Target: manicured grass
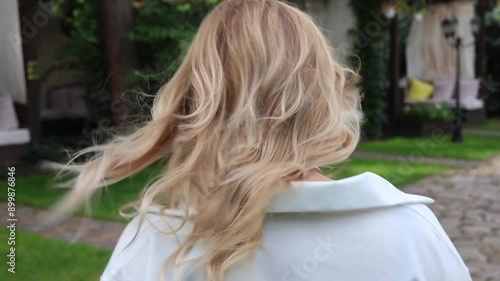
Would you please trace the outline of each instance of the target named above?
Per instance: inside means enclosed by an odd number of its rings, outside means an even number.
[[[7,271],[8,266],[7,264],[9,251],[7,249],[11,247],[7,245],[8,230],[4,226],[0,230],[0,240],[4,244],[0,248],[1,263],[0,280],[19,281],[31,280],[42,281],[51,281],[55,280],[68,281],[98,281],[100,276],[110,257],[111,252],[106,250],[93,247],[81,244],[70,244],[65,241],[48,238],[39,235],[16,230],[15,273],[11,273]]]
[[[98,195],[94,201],[92,212],[91,216],[98,219],[111,220],[124,220],[119,217],[118,211],[121,206],[136,199],[145,186],[158,172],[158,168],[148,168],[135,176],[124,180],[102,190]],[[54,175],[50,174],[39,174],[26,177],[20,177],[16,179],[16,204],[41,208],[47,208],[57,202],[64,194],[68,190],[55,188]],[[0,201],[7,201],[7,191],[0,194]],[[83,210],[77,214],[84,214]]]
[[[423,138],[395,138],[387,140],[368,142],[359,144],[357,150],[361,151],[383,153],[391,154],[408,155],[416,157],[426,157],[449,158],[469,160],[480,160],[487,159],[500,154],[500,136],[487,136],[465,135],[463,144],[451,143],[451,137],[447,136]]]
[[[498,118],[494,118],[496,119],[488,119],[487,123],[485,124],[468,127],[468,128],[476,130],[480,130],[495,131],[500,132],[500,119]]]
[[[439,173],[449,168],[444,165],[434,165],[381,160],[353,159],[336,167],[326,167],[322,169],[334,179],[338,179],[358,174],[367,171],[371,171],[380,175],[391,181],[397,186],[401,186],[408,183],[436,173]],[[150,181],[158,172],[158,168],[148,168],[137,175],[109,187],[101,192],[99,199],[95,201],[91,216],[94,218],[108,220],[124,220],[119,216],[118,211],[121,206],[133,200],[135,200],[148,181]],[[27,177],[21,177],[16,179],[16,204],[21,205],[30,206],[38,208],[48,208],[58,200],[67,190],[55,189],[53,182],[53,175],[49,174],[40,174]],[[0,201],[6,201],[7,192],[0,193]],[[84,214],[81,210],[78,214]]]
[[[401,187],[407,184],[435,174],[439,174],[451,168],[446,165],[430,164],[407,161],[392,161],[372,159],[360,159],[356,158],[350,160],[347,162],[342,164],[338,167],[323,167],[322,169],[324,173],[335,179],[340,179],[362,173],[368,171],[375,173],[385,178],[397,187]]]

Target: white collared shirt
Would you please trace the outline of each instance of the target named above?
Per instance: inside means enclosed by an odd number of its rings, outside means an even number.
[[[292,192],[281,193],[270,205],[263,229],[263,241],[252,258],[231,268],[226,275],[226,281],[435,281],[471,281],[469,271],[455,248],[433,213],[425,204],[434,203],[431,198],[403,193],[382,177],[370,172],[366,172],[349,178],[335,181],[309,181],[292,183]],[[162,233],[171,231],[164,222],[174,226],[179,223],[182,212],[171,211],[168,215],[160,215],[157,208],[152,208],[147,220],[131,245],[126,247],[135,235],[138,227],[138,219],[134,218],[125,229],[102,276],[100,281],[160,281],[160,271],[164,262],[177,247],[181,238],[189,233],[190,225],[185,226],[176,236]],[[197,268],[195,262],[187,262],[180,266],[181,281],[205,281],[205,268]],[[204,247],[197,244],[187,256],[186,261],[203,255]],[[174,267],[166,267],[165,280],[175,280]]]

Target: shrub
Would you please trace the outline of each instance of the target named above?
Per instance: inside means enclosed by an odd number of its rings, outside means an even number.
[[[202,20],[209,11],[218,3],[218,0],[178,1],[154,0],[143,0],[140,5],[136,5],[136,16],[133,29],[129,37],[135,44],[136,48],[137,66],[130,77],[135,84],[141,86],[141,90],[147,93],[156,93],[161,85],[171,77],[177,69],[185,54]]]
[[[424,120],[450,120],[454,118],[454,114],[450,106],[444,103],[416,103],[412,104],[406,105],[403,111],[404,116],[416,118]]]

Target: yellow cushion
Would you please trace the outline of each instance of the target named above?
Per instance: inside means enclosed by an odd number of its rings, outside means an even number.
[[[410,86],[407,97],[408,99],[417,100],[426,100],[430,98],[433,93],[435,88],[432,84],[416,79],[411,79]]]

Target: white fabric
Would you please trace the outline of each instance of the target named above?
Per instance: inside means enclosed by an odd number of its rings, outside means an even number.
[[[465,101],[461,101],[460,104],[461,108],[465,109],[466,110],[474,110],[483,109],[484,107],[484,101],[480,99],[469,99]],[[456,101],[455,99],[451,99],[444,102],[446,103],[452,107],[454,108],[456,105]]]
[[[18,7],[18,0],[2,0],[0,3],[0,85],[0,92],[12,96],[15,102],[22,104],[26,104],[26,89],[22,51],[22,39],[20,29]]]
[[[0,95],[0,131],[15,129],[19,127],[19,123],[17,117],[13,102],[12,97],[11,97],[7,95]]]
[[[0,146],[15,145],[26,144],[30,142],[30,131],[27,129],[16,129],[14,130],[0,131]]]
[[[473,2],[452,2],[431,5],[421,21],[413,20],[411,26],[409,35],[407,41],[406,53],[407,67],[407,76],[413,78],[417,78],[425,80],[448,79],[453,79],[456,75],[456,52],[453,46],[449,45],[453,42],[445,40],[441,24],[442,20],[452,15],[456,15],[459,22],[457,29],[457,34],[461,37],[464,44],[468,44],[474,42],[474,38],[471,29],[470,22],[474,15],[474,6]],[[471,46],[461,49],[461,77],[467,79],[475,79],[475,47]]]
[[[323,281],[389,281],[471,281],[469,272],[455,248],[431,210],[425,205],[433,202],[431,198],[403,193],[383,178],[370,172],[337,181],[305,182],[293,182],[292,192],[279,195],[271,205],[264,223],[262,242],[252,259],[229,268],[225,281],[298,281],[302,280]],[[192,226],[188,224],[177,233],[177,237],[159,232],[167,232],[180,225],[182,212],[171,212],[160,216],[158,208],[151,208],[151,212],[141,230],[132,243],[126,247],[135,235],[138,225],[138,218],[134,218],[125,229],[100,280],[105,281],[158,281],[163,262],[176,248],[189,232]],[[195,267],[195,262],[189,261],[180,266],[181,281],[205,281],[205,269]],[[199,258],[206,250],[204,245],[196,245],[185,259]],[[174,280],[174,270],[170,265],[165,272],[165,280]]]
[[[478,99],[479,92],[480,82],[477,78],[473,80],[461,80],[460,83],[460,96],[462,101],[474,100]]]
[[[455,81],[451,80],[435,80],[433,83],[435,89],[431,99],[432,102],[445,102],[449,100],[453,99],[454,92],[455,88]]]

